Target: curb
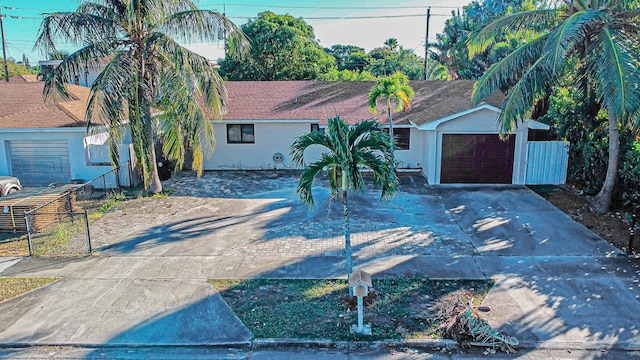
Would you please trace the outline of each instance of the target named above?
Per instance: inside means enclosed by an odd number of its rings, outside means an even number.
[[[255,339],[252,342],[252,349],[297,348],[339,349],[344,350],[376,350],[394,348],[412,348],[428,350],[443,350],[441,349],[453,350],[458,349],[459,345],[456,341],[444,339],[440,340],[390,340],[368,341],[335,341],[326,339]]]

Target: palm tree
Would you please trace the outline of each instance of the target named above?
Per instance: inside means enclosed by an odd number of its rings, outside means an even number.
[[[542,8],[516,13],[497,20],[489,24],[472,37],[469,46],[470,55],[484,51],[498,35],[504,32],[539,31],[539,36],[520,47],[490,68],[476,83],[473,96],[474,102],[478,103],[498,89],[509,88],[498,119],[503,133],[509,133],[520,123],[529,118],[536,102],[550,92],[564,77],[567,71],[576,71],[576,60],[582,76],[576,77],[577,81],[594,84],[598,102],[608,111],[609,147],[608,168],[603,186],[592,202],[593,209],[600,214],[606,212],[610,206],[617,173],[620,143],[619,136],[619,124],[637,127],[640,109],[640,80],[639,29],[637,25],[640,15],[636,5],[624,0],[592,1],[565,0],[555,2],[555,8]]]
[[[50,99],[56,96],[69,97],[64,85],[85,69],[95,70],[106,62],[106,66],[92,85],[86,116],[88,129],[94,124],[104,125],[110,133],[112,149],[123,139],[126,124],[130,129],[132,142],[137,160],[143,171],[145,188],[157,193],[162,190],[155,159],[155,137],[160,129],[160,137],[164,142],[163,150],[179,169],[183,165],[186,151],[193,151],[193,168],[201,174],[205,152],[212,152],[215,141],[210,117],[219,118],[225,110],[226,91],[221,78],[207,59],[190,51],[179,44],[178,40],[185,43],[214,41],[220,33],[228,37],[228,44],[235,54],[247,48],[247,40],[239,29],[220,13],[208,10],[199,10],[191,0],[97,0],[82,2],[76,11],[47,14],[41,25],[36,45],[45,53],[57,53],[54,39],[73,44],[81,48],[66,57],[44,81],[44,98]],[[112,161],[117,164],[117,151],[112,151]],[[157,122],[154,118],[154,113],[162,114]],[[204,109],[198,104],[198,99],[203,99]]]
[[[368,98],[368,108],[373,114],[377,114],[377,107],[380,99],[384,99],[386,103],[388,116],[389,128],[389,136],[391,140],[391,168],[395,171],[395,159],[394,148],[395,140],[393,132],[393,128],[392,111],[408,111],[414,96],[414,90],[409,86],[407,76],[400,72],[398,72],[388,77],[381,77],[370,90]],[[394,101],[394,107],[390,106]]]
[[[347,277],[352,273],[350,230],[348,212],[347,193],[350,188],[354,191],[363,189],[364,183],[361,170],[365,168],[372,171],[374,182],[381,185],[381,200],[387,199],[393,196],[398,186],[398,179],[390,166],[392,159],[391,144],[387,136],[382,133],[382,127],[375,120],[363,121],[355,125],[350,126],[337,117],[328,120],[328,127],[326,133],[313,132],[299,136],[291,146],[292,160],[295,165],[304,168],[299,181],[296,192],[300,199],[310,206],[315,206],[312,194],[312,185],[315,178],[324,171],[328,171],[330,188],[332,196],[337,196],[340,190],[342,194],[343,216],[343,225],[345,240],[346,262]],[[321,146],[329,150],[323,153],[318,161],[306,165],[304,161],[304,154],[307,149],[314,146]]]

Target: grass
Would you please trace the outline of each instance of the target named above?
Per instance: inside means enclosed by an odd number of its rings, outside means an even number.
[[[0,257],[19,256],[29,256],[28,242],[27,235],[20,233],[0,233]]]
[[[39,257],[46,256],[77,256],[88,255],[88,248],[86,230],[86,225],[84,217],[79,217],[74,221],[65,221],[54,225],[32,236],[32,240],[34,255]]]
[[[116,193],[109,196],[103,204],[101,205],[94,211],[89,214],[89,220],[91,221],[101,218],[104,213],[108,212],[119,202],[126,200],[126,195],[122,192]]]
[[[437,338],[436,329],[438,324],[431,322],[431,305],[443,295],[462,289],[470,290],[477,299],[483,299],[493,283],[489,281],[434,281],[424,278],[393,278],[373,280],[374,290],[371,296],[365,298],[364,322],[372,325],[372,336],[360,336],[349,333],[351,325],[357,323],[357,311],[355,298],[349,298],[346,280],[272,280],[262,279],[240,280],[209,280],[214,287],[256,338],[291,338],[314,339],[321,338],[341,341],[395,339],[418,339]]]
[[[55,281],[59,280],[59,278],[0,278],[0,302],[23,294]]]

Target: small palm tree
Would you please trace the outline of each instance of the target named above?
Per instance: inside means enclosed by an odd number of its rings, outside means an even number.
[[[398,186],[398,179],[390,166],[392,159],[391,144],[388,138],[382,131],[382,127],[375,121],[363,121],[355,125],[350,126],[338,117],[328,120],[328,127],[326,133],[316,132],[305,134],[297,138],[291,146],[292,159],[294,164],[299,167],[304,167],[296,192],[300,199],[310,206],[315,206],[312,194],[312,185],[315,178],[324,171],[328,171],[330,188],[332,196],[337,196],[340,191],[342,195],[347,277],[352,271],[350,232],[348,212],[347,193],[350,188],[354,191],[363,189],[364,185],[361,169],[369,169],[373,174],[374,182],[381,185],[381,200],[392,197]],[[326,150],[319,160],[306,165],[304,161],[304,151],[313,146],[323,146]]]
[[[390,76],[380,78],[370,90],[368,100],[368,108],[373,114],[377,114],[378,103],[380,99],[384,99],[386,103],[389,123],[389,137],[391,140],[391,164],[392,170],[395,170],[395,159],[394,148],[395,140],[393,132],[393,127],[392,112],[401,110],[408,111],[414,96],[414,91],[409,84],[408,77],[400,72],[398,72]],[[394,101],[394,107],[390,106]]]
[[[162,190],[155,159],[155,136],[160,125],[160,135],[164,141],[164,152],[181,167],[188,149],[193,151],[193,168],[202,173],[204,151],[212,151],[215,140],[210,117],[220,117],[225,110],[226,91],[221,78],[207,59],[188,50],[176,42],[209,42],[224,34],[228,37],[232,54],[249,47],[246,38],[238,28],[220,13],[208,10],[199,10],[191,0],[97,0],[82,2],[76,11],[47,14],[42,23],[36,45],[45,53],[57,53],[55,39],[82,47],[68,56],[45,78],[44,97],[51,98],[58,95],[69,98],[65,86],[75,75],[81,75],[84,69],[97,69],[106,62],[106,66],[92,85],[86,116],[87,125],[104,124],[111,133],[110,140],[113,150],[124,135],[124,126],[129,125],[135,154],[144,176],[145,187],[156,193]],[[112,161],[117,164],[117,151],[112,151]],[[156,121],[153,112],[162,113],[160,121]],[[198,103],[197,99],[203,99],[204,109]]]
[[[601,190],[592,202],[595,212],[604,213],[609,208],[616,179],[620,147],[619,125],[640,128],[640,55],[638,48],[640,41],[640,29],[637,25],[640,14],[637,2],[617,0],[601,1],[564,0],[551,2],[555,8],[538,8],[513,14],[499,19],[487,25],[471,38],[469,49],[470,56],[486,50],[500,34],[527,31],[539,31],[538,37],[521,46],[489,69],[476,83],[473,96],[474,102],[478,103],[496,90],[509,88],[497,121],[505,134],[510,132],[521,122],[529,118],[536,103],[564,80],[569,72],[578,72],[578,76],[573,77],[580,88],[583,82],[591,88],[583,89],[585,96],[595,92],[598,102],[608,111],[609,155],[606,177]]]

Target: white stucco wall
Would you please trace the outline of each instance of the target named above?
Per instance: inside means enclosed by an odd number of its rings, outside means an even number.
[[[289,147],[297,136],[310,132],[311,120],[261,121],[247,121],[214,121],[213,124],[215,132],[216,144],[214,153],[204,161],[204,170],[229,170],[234,169],[255,170],[292,168]],[[230,124],[254,124],[255,143],[231,144],[227,142],[227,131],[226,126]],[[273,156],[276,152],[283,155],[284,159],[283,163],[274,163]],[[309,162],[314,157],[310,155]],[[310,154],[316,153],[313,150]]]
[[[409,150],[400,150],[396,149],[395,154],[397,161],[399,162],[398,167],[399,170],[408,169],[421,169],[424,163],[424,155],[426,147],[426,139],[425,132],[421,131],[414,127],[410,128],[409,145]],[[395,126],[394,129],[402,127],[400,126]]]
[[[11,163],[8,151],[7,142],[13,140],[29,140],[34,141],[57,140],[63,140],[67,141],[69,156],[71,176],[72,179],[81,179],[86,181],[103,174],[111,170],[112,166],[96,166],[88,164],[87,150],[84,139],[88,135],[84,128],[72,128],[66,129],[63,128],[59,129],[0,129],[0,175],[12,175],[11,170]],[[128,161],[128,153],[123,150],[128,147],[124,146],[121,152],[121,161],[124,162]]]
[[[442,150],[442,136],[445,134],[499,134],[499,130],[496,125],[496,120],[499,113],[495,110],[488,107],[480,107],[474,111],[443,121],[426,124],[421,127],[425,133],[425,144],[426,148],[423,169],[429,183],[434,184],[440,184],[440,177]],[[514,164],[512,180],[512,184],[524,184],[526,176],[526,148],[528,133],[527,124],[521,125],[512,133],[516,135],[516,141],[514,155]]]

